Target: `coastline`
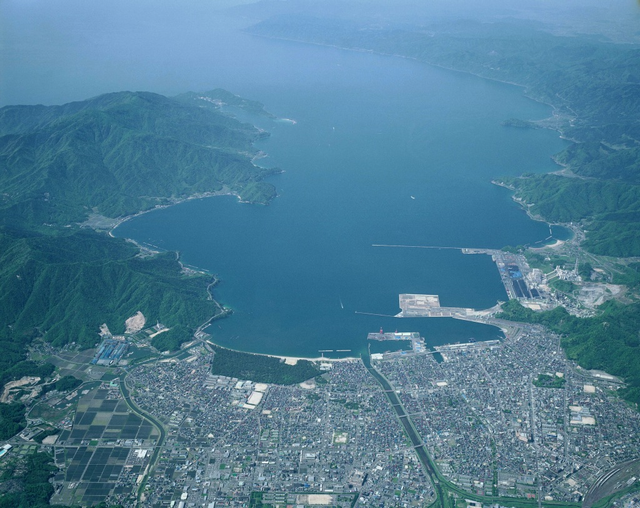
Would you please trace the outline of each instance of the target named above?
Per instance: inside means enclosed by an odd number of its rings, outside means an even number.
[[[180,204],[191,200],[198,199],[221,196],[234,196],[238,199],[240,203],[250,203],[247,201],[243,201],[237,193],[232,191],[225,185],[220,191],[197,193],[189,196],[185,198],[173,200],[169,203],[161,205],[126,216],[114,219],[109,227],[107,233],[109,237],[116,238],[113,233],[117,227],[126,222],[141,215]],[[211,289],[219,283],[218,277],[210,272],[199,267],[188,267],[181,262],[178,251],[176,253],[176,260],[184,273],[210,275],[214,279],[206,286],[208,300],[214,302],[217,307],[218,311],[202,323],[195,327],[194,338],[206,328],[214,321],[232,314],[232,310],[226,308],[218,301],[214,298]],[[149,255],[159,254],[161,251],[152,249],[143,245],[131,238],[123,238],[127,241],[132,243],[137,246],[140,251]],[[295,365],[299,359],[291,358],[291,365]],[[87,227],[93,227],[85,222],[83,225]],[[217,347],[223,347],[216,344]]]
[[[202,339],[207,343],[216,347],[240,353],[281,359],[288,365],[295,366],[299,361],[322,362],[341,362],[360,361],[360,357],[350,357],[336,358],[318,357],[312,358],[293,356],[280,355],[261,353],[250,352],[238,350],[217,344],[210,338]]]
[[[540,247],[530,247],[531,250],[536,251],[540,251],[544,249],[557,249],[563,246],[566,242],[567,241],[563,240],[556,239],[554,243],[552,244],[545,245]]]
[[[458,69],[435,63],[415,57],[394,53],[388,53],[365,48],[347,47],[331,44],[310,41],[286,37],[278,37],[255,33],[245,30],[250,35],[267,39],[285,41],[331,48],[347,51],[352,51],[362,53],[369,53],[389,57],[395,57],[410,60],[427,65],[452,72],[460,73],[495,82],[515,86],[523,89],[523,96],[535,102],[549,106],[552,110],[551,116],[532,122],[544,122],[551,119],[555,120],[558,116],[559,107],[551,103],[535,97],[528,93],[527,86],[519,83],[486,76],[471,71]],[[541,125],[542,128],[553,130],[559,133],[561,138],[575,143],[577,141],[567,137],[563,133],[561,127],[549,125]],[[569,123],[573,122],[578,116],[571,109],[567,107],[574,116],[567,119]]]
[[[235,196],[239,203],[252,203],[241,199],[238,193],[230,190],[226,185],[219,191],[197,193],[183,198],[171,200],[169,203],[156,205],[156,206],[130,215],[112,219],[103,216],[99,217],[109,223],[107,234],[112,238],[117,238],[113,233],[121,224],[140,216],[155,211],[171,207],[191,200],[222,196]],[[288,365],[294,366],[301,360],[316,362],[329,362],[360,361],[359,357],[328,358],[324,357],[305,357],[269,354],[243,351],[233,349],[218,344],[209,338],[204,340],[217,347],[242,353],[277,358],[283,360]],[[177,260],[183,270],[188,269],[193,272],[211,275],[215,278],[207,287],[208,299],[215,302],[219,311],[197,327],[195,333],[202,332],[215,320],[228,315],[233,312],[222,306],[213,296],[211,288],[217,285],[219,281],[218,277],[199,267],[187,267],[180,260],[178,255]],[[125,238],[125,240],[134,244],[142,251],[154,256],[162,251],[149,248],[130,238]],[[267,157],[266,152],[260,151],[252,159],[252,163],[261,158]],[[100,229],[91,225],[89,219],[80,226]],[[279,173],[285,173],[281,169]]]
[[[251,203],[247,201],[243,201],[238,193],[231,191],[228,187],[224,186],[220,191],[217,191],[198,193],[182,198],[172,200],[169,203],[156,205],[155,207],[145,210],[130,215],[112,219],[113,223],[109,226],[107,234],[112,238],[116,238],[113,233],[120,225],[130,220],[145,214],[173,206],[192,200],[220,196],[234,196],[238,199],[240,203]],[[85,225],[91,227],[87,222],[80,225]],[[138,245],[138,243],[130,239],[126,239],[132,241]]]
[[[523,89],[523,94],[526,98],[550,107],[552,111],[552,117],[555,118],[558,110],[554,105],[533,97],[527,94],[526,86],[518,83],[484,76],[473,72],[452,68],[415,57],[392,53],[379,52],[360,48],[348,48],[336,45],[326,44],[288,38],[276,37],[256,34],[252,35],[269,39],[281,40],[304,44],[310,44],[323,47],[328,47],[346,51],[353,51],[361,53],[372,53],[388,57],[398,57],[439,68],[449,72],[456,72],[471,75],[478,78],[518,87]],[[238,193],[232,191],[225,186],[218,191],[198,193],[183,198],[171,200],[134,214],[115,219],[108,232],[109,236],[115,239],[114,230],[125,222],[148,212],[165,208],[191,200],[224,195],[234,195],[242,204],[249,201],[243,201]],[[310,358],[239,351],[250,354],[255,354],[282,359],[289,365],[294,365],[300,360],[333,362],[334,361],[346,361],[357,360],[357,357],[348,357],[335,359],[320,357]],[[529,218],[538,222],[544,222],[550,226],[553,225],[539,216],[533,216],[529,210],[527,204],[512,197],[525,211]],[[266,152],[259,151],[252,156],[248,154],[251,158],[251,162],[255,167],[260,159],[267,157]],[[142,250],[153,251],[131,239],[127,239],[135,244]],[[555,126],[548,125],[544,127],[562,133],[556,122]],[[203,331],[215,316],[208,320],[197,329]],[[295,124],[295,120],[284,118],[277,118],[279,120]],[[212,296],[209,291],[209,298],[215,301],[222,310],[222,306]],[[498,185],[515,190],[514,188],[492,181]],[[212,340],[211,343],[219,347],[224,347]]]
[[[560,138],[573,143],[578,143],[578,141],[566,136],[558,122],[560,115],[558,106],[529,94],[526,85],[510,81],[485,76],[471,71],[452,68],[415,57],[394,53],[387,53],[363,48],[339,46],[339,45],[316,42],[292,38],[271,36],[263,34],[259,34],[244,30],[251,35],[267,39],[293,42],[362,53],[370,53],[390,57],[402,58],[448,71],[460,73],[495,82],[515,86],[523,89],[523,95],[533,101],[550,107],[552,111],[550,117],[534,121],[542,128],[558,132]],[[515,188],[495,179],[491,183],[508,189],[514,192],[512,198],[525,212],[530,219],[539,222],[543,222],[550,226],[558,226],[570,230],[575,238],[577,232],[567,224],[547,222],[543,217],[531,214],[528,204],[515,197]],[[568,165],[562,164],[556,160],[556,156],[552,155],[551,160],[562,169],[548,174],[556,174],[560,172],[565,172],[562,176],[569,177],[573,176]],[[574,116],[567,116],[566,121],[571,125],[577,118],[577,114],[569,107],[565,106]],[[553,245],[556,249],[569,240],[556,240]],[[550,244],[539,248],[551,247]],[[554,121],[545,123],[550,120]]]
[[[540,247],[529,247],[530,249],[539,250],[547,248],[557,249],[577,236],[576,227],[579,232],[583,233],[582,229],[578,226],[565,223],[560,223],[550,222],[546,220],[541,216],[532,214],[527,203],[515,196],[516,189],[512,186],[495,179],[490,181],[494,185],[507,189],[513,193],[511,199],[518,204],[531,220],[545,223],[550,227],[555,226],[564,228],[571,232],[572,236],[566,240],[555,239],[553,244],[544,245]],[[548,174],[553,174],[553,172]]]
[[[298,361],[304,360],[314,362],[339,362],[360,361],[360,358],[356,357],[333,358],[321,357],[309,358],[277,355],[265,354],[261,355],[270,357],[277,358],[284,360],[285,364],[293,366],[297,364]],[[248,353],[251,354],[260,354],[258,353]]]
[[[140,211],[130,215],[114,218],[110,218],[103,216],[95,216],[104,220],[107,228],[98,228],[91,224],[91,217],[79,226],[89,227],[93,229],[108,229],[107,233],[110,237],[115,238],[113,233],[121,224],[144,214],[174,206],[191,200],[198,199],[221,196],[235,196],[239,203],[248,204],[262,204],[266,205],[269,203],[258,203],[247,200],[243,200],[239,193],[230,189],[225,183],[220,190],[195,193],[183,198],[166,198],[168,202],[163,204],[159,204],[149,209]],[[267,169],[255,163],[260,159],[268,157],[267,153],[259,149],[256,153],[245,152],[244,154],[255,168]],[[272,175],[285,173],[284,170],[277,168],[271,168],[273,171]],[[127,239],[137,245],[142,248],[139,244],[131,239]]]

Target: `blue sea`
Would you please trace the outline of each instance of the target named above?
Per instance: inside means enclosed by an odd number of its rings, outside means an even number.
[[[242,204],[230,196],[193,201],[137,218],[119,227],[115,234],[180,252],[184,261],[218,274],[222,280],[214,295],[235,314],[208,329],[217,343],[240,350],[315,357],[319,350],[351,350],[340,355],[358,354],[366,345],[367,332],[380,330],[421,331],[429,345],[496,338],[500,331],[493,327],[447,319],[396,319],[399,293],[439,294],[442,305],[485,308],[507,298],[496,267],[487,255],[466,255],[454,250],[377,247],[373,245],[445,246],[494,248],[540,241],[549,236],[549,225],[531,220],[511,199],[508,191],[490,184],[492,177],[555,169],[550,156],[564,147],[556,132],[512,129],[500,125],[507,118],[539,119],[551,115],[550,108],[527,99],[519,88],[435,68],[406,59],[238,35],[252,50],[256,62],[250,81],[230,88],[248,98],[260,100],[270,112],[297,123],[240,116],[272,133],[258,147],[269,155],[258,163],[281,168],[286,172],[269,180],[278,188],[278,198],[267,207]],[[254,55],[265,54],[264,62]]]
[[[116,90],[149,90],[169,95],[220,87],[262,103],[278,120],[237,115],[272,133],[256,147],[269,155],[256,163],[282,168],[284,173],[271,178],[279,196],[268,206],[242,204],[230,196],[190,201],[126,221],[114,234],[164,249],[180,251],[183,262],[217,273],[223,282],[214,290],[217,300],[235,311],[231,317],[216,322],[207,330],[218,344],[246,351],[316,357],[319,350],[347,350],[336,356],[358,355],[365,347],[368,331],[421,331],[428,345],[497,338],[498,328],[448,319],[396,319],[399,293],[439,294],[442,305],[485,308],[507,298],[496,267],[487,255],[465,255],[455,250],[379,247],[373,245],[402,245],[491,248],[540,242],[549,236],[549,225],[531,220],[512,200],[508,191],[489,183],[498,176],[555,170],[550,157],[567,145],[554,131],[507,128],[500,125],[506,118],[539,119],[552,115],[549,107],[524,97],[523,89],[425,65],[409,59],[254,37],[241,30],[251,21],[217,15],[209,17],[149,10],[147,17],[131,31],[126,16],[107,11],[96,17],[95,7],[79,3],[72,9],[59,9],[40,1],[43,11],[32,10],[27,24],[23,4],[14,2],[3,5],[8,39],[19,41],[28,58],[7,62],[13,72],[1,82],[3,103],[62,103]]]

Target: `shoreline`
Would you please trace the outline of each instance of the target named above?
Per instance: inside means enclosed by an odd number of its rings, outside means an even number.
[[[583,233],[582,229],[578,226],[565,223],[550,222],[546,220],[541,216],[532,214],[527,203],[515,196],[517,188],[495,179],[490,181],[492,184],[506,189],[512,192],[511,199],[518,204],[531,220],[547,224],[550,228],[554,226],[563,228],[569,231],[571,234],[570,238],[563,240],[554,238],[554,243],[550,244],[546,244],[539,247],[528,247],[529,249],[536,250],[541,250],[547,248],[556,249],[576,238],[576,229],[577,227],[579,232]],[[553,172],[546,174],[554,174]]]
[[[555,239],[555,243],[546,245],[539,247],[530,247],[530,249],[536,251],[540,251],[544,249],[557,249],[563,246],[563,245],[568,241],[564,240]]]
[[[324,357],[307,358],[305,357],[298,357],[279,355],[264,354],[261,356],[265,356],[282,359],[285,364],[293,366],[296,365],[299,361],[304,360],[312,362],[339,362],[360,361],[359,357],[330,358]],[[260,354],[258,353],[248,353],[251,354]]]
[[[204,338],[203,341],[216,347],[240,353],[282,359],[286,365],[295,366],[299,361],[322,362],[340,362],[361,361],[361,357],[348,357],[338,358],[316,357],[312,358],[297,356],[291,356],[243,351],[224,346],[217,344],[210,338]]]
[[[156,205],[155,207],[135,213],[130,215],[112,219],[113,223],[108,229],[107,234],[112,238],[116,238],[113,233],[120,225],[139,216],[155,211],[163,209],[196,199],[200,199],[221,196],[234,196],[238,199],[240,203],[250,203],[250,202],[242,200],[239,194],[225,187],[219,191],[215,191],[198,193],[182,198],[176,199],[168,203]],[[131,241],[137,245],[140,245],[132,239],[127,238],[125,239]],[[85,222],[80,226],[84,225],[88,227],[92,227]]]
[[[558,120],[560,108],[539,98],[534,97],[528,93],[527,86],[519,83],[485,76],[471,71],[452,68],[415,57],[394,53],[389,53],[354,47],[345,47],[336,45],[283,37],[277,37],[247,32],[251,35],[264,38],[337,49],[343,51],[352,51],[362,53],[371,53],[386,57],[401,58],[424,64],[447,71],[470,75],[474,77],[512,86],[517,86],[523,90],[523,96],[528,99],[551,108],[551,116],[537,121],[543,123],[546,119],[549,123],[540,127],[557,131],[562,139],[563,135]],[[114,230],[124,223],[141,215],[192,200],[225,195],[232,195],[237,197],[240,203],[249,203],[242,200],[239,194],[225,186],[218,191],[198,193],[182,198],[173,200],[133,214],[115,219],[113,223],[108,227],[108,235],[114,239]],[[261,353],[236,350],[222,346],[209,339],[204,339],[213,345],[234,351],[249,354],[253,354],[281,359],[288,365],[295,365],[301,360],[316,362],[352,361],[361,359],[357,357],[350,357],[338,358],[293,356]],[[518,203],[532,220],[545,223],[549,226],[556,225],[566,227],[562,224],[552,224],[541,217],[532,215],[527,204],[517,199],[513,194],[512,199]],[[254,166],[260,167],[255,163],[269,155],[264,151],[260,150],[249,159]],[[215,317],[224,316],[225,312],[213,316],[199,326],[196,330],[203,331]],[[153,253],[158,252],[141,245],[133,239],[126,238],[127,241],[131,241],[141,250]],[[538,249],[561,246],[566,242],[556,239],[554,244],[540,247]],[[507,188],[513,192],[514,188],[492,179],[491,183]],[[276,120],[296,124],[295,120],[277,117]],[[217,303],[219,308],[223,308],[209,291],[209,298]],[[552,155],[552,159],[556,165],[562,167]]]
[[[534,97],[527,92],[527,85],[514,82],[486,76],[470,71],[458,69],[435,63],[412,56],[404,55],[396,53],[388,53],[365,48],[347,47],[337,45],[292,38],[271,36],[263,34],[258,34],[245,30],[245,32],[253,36],[274,40],[286,41],[312,45],[362,53],[369,53],[389,57],[402,58],[424,64],[451,72],[455,72],[473,76],[494,82],[518,87],[523,89],[523,96],[533,101],[550,107],[553,110],[551,116],[537,120],[533,120],[533,122],[543,122],[547,120],[557,118],[557,114],[559,107],[549,102]],[[561,128],[547,125],[541,125],[543,129],[553,130],[559,133],[561,139],[565,139],[572,142],[577,143],[577,141],[565,136]],[[577,117],[574,111],[567,107],[574,116],[567,119],[572,123]]]
[[[235,196],[239,203],[251,203],[242,200],[238,194],[225,187],[219,191],[199,193],[161,205],[126,216],[115,219],[112,225],[108,229],[107,234],[112,238],[116,238],[113,233],[117,227],[126,222],[147,213],[171,207],[191,200],[223,196]],[[203,339],[207,342],[218,347],[229,350],[242,353],[277,358],[283,360],[288,365],[295,366],[299,361],[304,360],[314,362],[329,362],[360,361],[360,358],[352,356],[337,358],[319,357],[308,357],[281,355],[262,353],[243,351],[237,350],[217,344],[212,339]],[[218,285],[219,279],[213,274],[214,281],[206,287],[210,300],[216,303],[220,312],[215,314],[197,327],[196,331],[204,331],[204,329],[211,325],[211,322],[221,317],[225,317],[231,313],[220,304],[213,296],[210,290],[212,286]],[[161,252],[142,245],[133,239],[122,237],[127,241],[134,244],[143,252],[147,252],[151,254],[157,254]],[[211,273],[199,267],[190,267],[191,270],[205,274],[212,275]],[[178,259],[180,266],[184,269],[185,265]],[[92,227],[85,223],[85,227]]]
[[[473,76],[477,78],[518,87],[523,89],[523,96],[528,99],[551,108],[551,116],[543,119],[532,121],[538,123],[551,119],[556,120],[560,114],[560,107],[528,94],[527,85],[485,76],[471,71],[452,68],[441,64],[434,63],[411,56],[394,53],[388,53],[362,48],[341,46],[292,38],[271,36],[263,34],[258,34],[245,30],[245,32],[253,36],[274,40],[287,41],[302,44],[306,44],[362,53],[369,53],[387,57],[402,58],[451,72],[455,72]],[[539,222],[543,222],[550,226],[561,226],[575,234],[574,230],[566,224],[549,222],[540,216],[534,216],[530,211],[528,205],[524,202],[515,198],[515,188],[493,179],[491,183],[508,189],[513,192],[512,198],[525,212],[530,219]],[[575,144],[580,142],[566,136],[559,125],[548,125],[542,124],[540,128],[552,130],[558,133],[560,138]],[[564,106],[571,112],[572,116],[567,116],[567,120],[570,124],[577,119],[577,115],[570,107]],[[558,162],[554,154],[551,158],[555,164],[564,170],[570,169],[565,165]],[[558,242],[562,242],[558,247],[570,240],[556,240],[555,247]],[[556,172],[549,172],[541,174],[553,174]]]

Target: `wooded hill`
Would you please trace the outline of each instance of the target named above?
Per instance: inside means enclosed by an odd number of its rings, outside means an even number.
[[[235,106],[269,116],[258,102],[244,100],[221,89],[204,94],[186,94],[174,99],[147,92],[118,92],[60,106],[9,106],[0,109],[0,285],[0,346],[5,353],[0,360],[0,380],[4,382],[27,375],[47,375],[46,367],[25,360],[26,346],[38,336],[58,346],[74,342],[86,348],[96,345],[100,325],[106,322],[114,333],[123,333],[125,320],[140,310],[151,323],[157,320],[181,332],[163,341],[162,346],[171,349],[219,310],[206,291],[212,277],[204,274],[185,275],[175,252],[140,258],[136,245],[81,227],[90,215],[117,218],[202,193],[233,192],[245,200],[265,204],[275,196],[275,187],[262,181],[264,177],[279,171],[255,167],[250,160],[256,153],[253,143],[267,134],[220,111],[221,105],[231,103]]]
[[[63,225],[83,221],[91,211],[110,217],[128,215],[198,193],[220,191],[225,187],[243,197],[246,191],[253,192],[256,184],[273,171],[254,166],[248,155],[255,154],[252,143],[264,135],[252,126],[240,122],[213,109],[214,104],[201,99],[200,104],[177,100],[145,92],[121,92],[60,106],[11,106],[0,109],[0,187],[4,190],[0,205],[2,224],[22,228],[27,224],[32,229],[48,224]],[[252,196],[254,201],[266,203],[275,195],[272,185],[261,183],[261,193]]]

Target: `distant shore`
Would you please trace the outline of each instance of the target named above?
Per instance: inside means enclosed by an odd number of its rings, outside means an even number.
[[[458,69],[426,60],[413,56],[405,55],[397,53],[389,53],[366,48],[348,47],[332,44],[288,37],[277,36],[251,32],[249,31],[251,35],[267,39],[293,42],[362,53],[369,53],[383,56],[400,58],[410,60],[437,68],[452,72],[465,74],[486,80],[518,87],[523,90],[523,96],[533,101],[550,107],[552,111],[551,117],[535,121],[539,123],[550,121],[549,124],[541,124],[542,128],[553,130],[559,133],[561,138],[574,142],[577,142],[570,138],[564,136],[562,128],[560,125],[554,126],[554,120],[559,117],[558,113],[559,109],[555,104],[546,101],[539,97],[535,97],[528,92],[527,85],[494,77],[487,76],[468,70]],[[577,114],[572,117],[568,117],[568,121],[575,120]]]

